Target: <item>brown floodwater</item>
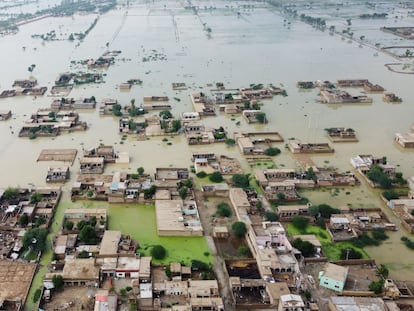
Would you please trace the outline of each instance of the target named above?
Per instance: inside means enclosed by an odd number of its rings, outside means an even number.
[[[208,84],[222,81],[227,88],[245,87],[252,83],[283,84],[289,96],[265,101],[262,108],[270,122],[265,125],[249,125],[239,116],[220,115],[203,119],[206,125],[214,127],[224,126],[231,136],[234,131],[272,130],[280,132],[286,139],[291,137],[310,142],[328,142],[323,128],[338,126],[353,127],[359,138],[359,143],[335,144],[335,154],[312,157],[318,165],[333,165],[344,171],[351,169],[349,157],[360,154],[386,155],[389,161],[398,165],[404,176],[414,175],[413,151],[400,149],[393,141],[395,132],[408,132],[414,120],[413,75],[389,72],[383,64],[396,61],[391,56],[379,53],[374,49],[318,31],[301,22],[293,21],[287,26],[280,14],[262,3],[255,3],[255,9],[242,10],[241,18],[237,16],[237,10],[226,8],[229,2],[199,2],[199,8],[215,6],[215,10],[199,10],[200,18],[174,1],[148,2],[136,1],[128,8],[124,6],[99,17],[98,23],[82,42],[64,40],[72,33],[86,30],[94,19],[94,15],[48,18],[22,26],[17,34],[0,38],[0,86],[2,90],[10,88],[14,80],[29,77],[28,67],[32,64],[36,65],[32,75],[50,89],[58,73],[73,70],[84,70],[80,65],[71,65],[71,61],[98,57],[107,49],[122,50],[114,65],[105,71],[105,84],[75,86],[70,97],[95,96],[98,101],[108,97],[117,98],[124,106],[134,98],[139,105],[144,95],[169,95],[173,114],[177,116],[183,111],[193,111],[188,95],[193,91],[209,92]],[[63,188],[66,192],[63,200],[69,200],[67,193],[76,177],[83,148],[94,147],[101,143],[115,146],[118,151],[129,151],[131,158],[130,165],[109,165],[105,171],[109,173],[121,170],[136,171],[136,167],[143,166],[147,172],[154,173],[156,167],[169,166],[190,167],[191,152],[206,150],[238,158],[247,172],[251,170],[237,149],[220,144],[207,146],[188,146],[183,136],[171,138],[172,146],[158,138],[138,142],[132,135],[121,145],[117,118],[100,116],[97,110],[80,112],[80,117],[90,125],[87,131],[60,135],[54,139],[42,138],[31,140],[17,136],[22,125],[36,109],[48,107],[52,100],[51,96],[0,99],[0,109],[12,109],[12,120],[0,123],[0,156],[1,186],[44,186],[47,167],[61,163],[36,161],[41,150],[47,148],[78,148],[78,156],[71,168],[72,178]],[[373,94],[373,103],[369,105],[325,105],[318,102],[318,90],[299,92],[296,87],[297,80],[334,80],[343,78],[366,78],[403,98],[402,104],[391,104],[383,102],[380,94]],[[370,255],[391,268],[391,276],[414,280],[413,253],[400,243],[399,237],[407,234],[401,229],[380,247],[366,249]],[[363,185],[347,195],[342,190],[339,196],[333,197],[327,192],[306,193],[315,205],[326,202],[336,207],[350,203],[356,206],[383,206],[378,197],[378,193]],[[274,158],[277,166],[298,167],[281,142],[282,154]],[[356,21],[359,33],[366,31],[374,41],[382,37],[382,33],[372,28],[369,21]],[[144,84],[132,87],[129,92],[120,92],[117,85],[131,78],[141,78]],[[62,40],[45,42],[30,35],[46,33],[54,29]],[[166,60],[143,62],[143,58],[153,54],[153,50],[166,56]],[[171,82],[185,82],[190,89],[184,91],[172,91]],[[204,29],[203,22],[212,29],[210,38]],[[331,22],[340,25],[340,18],[331,17]],[[403,23],[410,24],[414,20],[406,16]],[[388,19],[382,22],[394,26],[394,20]],[[351,89],[352,94],[362,90]]]

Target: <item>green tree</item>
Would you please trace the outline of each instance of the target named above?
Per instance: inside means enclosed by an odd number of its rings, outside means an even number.
[[[167,265],[165,269],[165,273],[168,278],[171,278],[172,275],[170,265]]]
[[[88,222],[92,227],[95,227],[97,223],[97,219],[96,216],[91,216]]]
[[[119,104],[114,104],[112,107],[112,111],[114,115],[119,117],[123,115],[123,114],[121,110],[122,110],[122,106]]]
[[[292,219],[292,223],[297,229],[301,230],[305,230],[308,225],[309,221],[309,219],[305,217],[301,216],[294,216]]]
[[[275,147],[269,147],[271,148],[267,148],[264,152],[265,155],[270,156],[275,156],[281,153],[280,149]]]
[[[193,183],[191,179],[183,179],[185,180],[181,180],[179,183],[179,187],[188,187],[186,188],[191,189],[193,187]]]
[[[171,124],[172,130],[174,132],[178,132],[181,128],[181,121],[179,120],[173,120]]]
[[[156,186],[154,185],[153,184],[150,188],[146,189],[143,190],[144,195],[144,199],[151,199],[155,194],[156,190]]]
[[[316,220],[316,225],[323,229],[326,229],[326,226],[325,219],[321,217],[318,217]]]
[[[165,258],[167,254],[167,252],[165,248],[161,245],[157,245],[153,246],[150,253],[152,257],[153,257],[158,260],[161,260]]]
[[[180,188],[179,188],[178,192],[180,197],[181,197],[182,201],[183,200],[187,197],[188,192],[188,188],[184,186]]]
[[[236,142],[234,139],[228,138],[225,140],[225,144],[230,146],[234,146]]]
[[[66,220],[64,222],[64,228],[69,231],[71,231],[73,229],[74,225],[74,223],[72,221]]]
[[[262,112],[258,113],[257,113],[255,117],[258,122],[264,124],[262,123],[266,123],[267,122],[266,113]]]
[[[18,196],[19,192],[17,188],[13,188],[9,187],[4,191],[3,196],[3,197],[5,200],[9,200],[16,199]]]
[[[280,192],[278,193],[277,194],[277,198],[279,201],[283,201],[287,198],[286,197],[285,193],[281,192]]]
[[[232,229],[235,235],[235,236],[240,238],[244,236],[247,232],[247,228],[244,222],[237,221],[232,224]]]
[[[27,226],[29,219],[27,215],[28,214],[22,214],[19,218],[18,222],[19,224],[20,225],[24,227]]]
[[[234,174],[232,177],[232,181],[235,185],[237,187],[244,188],[248,188],[249,186],[249,175],[239,174]]]
[[[215,183],[219,183],[223,181],[223,177],[221,173],[218,171],[216,171],[209,175],[209,179],[210,181]]]
[[[35,223],[34,222],[34,227],[37,228],[46,223],[46,219],[43,217],[37,217]]]
[[[68,39],[70,41],[74,41],[75,38],[74,37],[73,33],[71,33]]]
[[[35,229],[30,229],[26,231],[22,239],[23,247],[27,249],[30,247],[35,251],[44,251],[46,248],[46,240],[48,232],[47,229],[43,228],[33,228]]]
[[[340,259],[342,260],[355,259],[360,259],[362,258],[362,254],[358,251],[352,248],[345,248],[341,249]]]
[[[386,240],[390,237],[385,233],[385,230],[383,229],[374,229],[372,232],[372,236],[375,240],[382,241]]]
[[[85,250],[83,250],[78,254],[77,258],[82,258],[84,259],[89,258],[89,252]]]
[[[389,275],[389,269],[384,265],[382,263],[378,269],[378,273],[382,278],[387,279]]]
[[[62,289],[64,285],[64,281],[62,275],[58,275],[54,274],[52,278],[52,282],[56,290],[58,290]]]
[[[194,259],[192,260],[191,261],[191,268],[194,270],[200,270],[204,271],[209,269],[210,268],[208,264],[204,262],[199,260]]]
[[[41,289],[37,288],[39,289],[36,289],[36,290],[33,297],[33,302],[35,303],[40,299],[42,291],[41,293]]]
[[[340,214],[340,210],[338,209],[333,208],[329,205],[325,204],[320,204],[318,207],[319,212],[320,216],[326,219],[328,219],[330,218],[332,214]]]
[[[77,224],[76,226],[78,231],[82,230],[84,226],[88,225],[86,224],[88,223],[83,220],[80,220]]]
[[[239,246],[237,250],[237,253],[239,257],[247,257],[249,253],[249,248],[247,246],[241,245],[243,246]]]
[[[307,241],[303,241],[302,239],[298,238],[293,241],[292,246],[301,251],[302,255],[305,257],[310,257],[314,255],[316,251],[316,250],[315,246],[311,243]]]
[[[57,119],[56,118],[56,113],[52,111],[48,113],[48,117],[53,120]],[[62,103],[64,103],[65,99],[63,98],[61,99]]]
[[[307,171],[306,172],[306,179],[308,180],[312,180],[317,181],[317,176],[312,167],[309,167]]]
[[[227,203],[221,203],[217,205],[217,210],[216,214],[222,217],[230,217],[232,215],[232,211],[230,207]]]
[[[137,123],[133,121],[135,120],[131,119],[128,121],[128,126],[129,130],[134,131],[137,129]]]
[[[198,178],[205,178],[207,175],[207,173],[203,171],[198,172],[196,175]]]
[[[92,245],[97,243],[97,239],[95,228],[88,224],[87,224],[80,230],[79,236],[80,240],[86,244]]]
[[[270,211],[266,211],[264,215],[265,220],[268,221],[277,221],[278,219],[278,215],[274,212]]]
[[[139,167],[138,169],[137,167],[137,172],[139,175],[143,175],[143,174],[145,170],[143,167]]]
[[[368,286],[370,290],[374,292],[374,293],[378,295],[382,293],[383,289],[384,281],[382,280],[378,281],[372,281]]]
[[[399,199],[399,195],[395,190],[391,189],[389,190],[385,190],[387,191],[382,192],[383,197],[387,200]]]
[[[387,189],[391,188],[392,184],[392,181],[387,174],[383,172],[383,168],[379,166],[375,166],[369,170],[367,174],[367,177],[372,181],[380,185],[380,187]]]
[[[317,217],[319,216],[319,207],[316,205],[314,205],[308,208],[308,213],[310,216]]]
[[[162,120],[172,119],[173,117],[172,113],[168,110],[164,110],[159,113],[160,118],[164,119]]]

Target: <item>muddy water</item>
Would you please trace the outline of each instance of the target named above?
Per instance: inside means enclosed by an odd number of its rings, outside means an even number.
[[[350,170],[349,157],[363,152],[387,156],[390,162],[398,163],[405,176],[414,175],[413,152],[400,150],[393,142],[394,133],[408,131],[413,121],[413,109],[412,76],[393,73],[384,68],[384,63],[395,62],[391,56],[380,54],[374,57],[375,50],[342,40],[340,36],[331,36],[326,32],[320,32],[303,23],[294,21],[287,27],[278,13],[262,7],[244,11],[239,19],[235,10],[225,9],[226,2],[215,2],[216,10],[200,11],[200,18],[185,10],[176,2],[163,1],[150,3],[136,2],[130,8],[123,7],[101,16],[96,26],[81,44],[64,40],[44,43],[30,36],[56,30],[64,39],[72,32],[85,31],[96,17],[89,15],[45,19],[21,27],[18,35],[0,38],[1,89],[10,88],[14,80],[29,77],[27,67],[36,64],[33,74],[41,85],[51,87],[58,73],[81,68],[69,66],[71,61],[99,57],[106,49],[105,45],[109,42],[109,49],[123,50],[115,65],[106,70],[105,84],[76,87],[71,93],[71,97],[94,96],[99,100],[106,97],[115,97],[123,104],[128,104],[133,97],[138,105],[146,95],[164,95],[181,98],[180,102],[171,100],[174,115],[192,110],[188,95],[193,90],[209,91],[205,84],[223,81],[228,88],[246,86],[252,83],[283,83],[289,95],[264,102],[263,110],[267,113],[270,122],[263,126],[248,125],[240,116],[219,115],[215,118],[207,118],[203,121],[210,126],[224,125],[231,135],[234,131],[277,130],[286,138],[292,137],[311,142],[327,142],[323,128],[335,126],[353,127],[357,132],[360,143],[335,144],[336,154],[312,158],[319,165],[334,165],[343,170]],[[106,172],[113,172],[120,169],[134,171],[141,165],[152,174],[157,166],[190,166],[191,151],[214,150],[218,153],[238,157],[247,170],[247,164],[236,149],[222,145],[197,147],[188,147],[183,137],[171,138],[171,147],[157,137],[140,143],[131,137],[122,144],[117,128],[117,119],[110,117],[100,117],[97,111],[81,112],[81,118],[91,126],[86,132],[65,134],[53,139],[21,139],[16,136],[22,124],[33,111],[50,106],[51,98],[46,96],[34,99],[29,97],[0,99],[0,109],[12,109],[14,119],[0,123],[0,169],[2,173],[1,186],[43,185],[47,168],[56,163],[35,161],[43,148],[75,148],[79,150],[78,157],[82,156],[82,150],[102,143],[115,145],[117,150],[130,152],[131,164],[122,166],[110,165]],[[404,102],[396,105],[384,103],[379,94],[373,94],[373,104],[358,106],[324,105],[317,102],[318,91],[300,92],[295,87],[297,80],[335,80],[342,78],[367,78],[402,97]],[[392,234],[391,241],[382,247],[368,250],[369,254],[390,265],[393,276],[414,278],[414,271],[409,264],[414,255],[398,242],[400,233]],[[364,186],[348,195],[343,194],[330,200],[328,193],[316,193],[307,195],[315,204],[331,201],[332,205],[347,204],[350,200],[356,205],[379,206],[377,195]],[[143,86],[133,86],[130,92],[120,92],[116,85],[131,78],[142,78]],[[280,166],[291,167],[297,165],[281,143],[282,154],[274,161]],[[142,58],[151,55],[151,49],[166,55],[167,59],[143,63]],[[171,88],[171,82],[185,82],[191,89],[175,93]],[[366,26],[374,41],[383,35]],[[78,163],[77,159],[72,167],[72,182],[76,177]],[[211,38],[207,38],[202,22],[212,29]],[[71,187],[69,183],[64,186],[65,191]]]

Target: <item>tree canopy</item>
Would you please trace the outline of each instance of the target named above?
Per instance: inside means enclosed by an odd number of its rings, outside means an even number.
[[[230,207],[227,203],[219,203],[217,207],[217,214],[222,217],[230,217],[232,215],[232,211]]]
[[[273,147],[269,147],[271,148],[266,149],[264,152],[265,155],[270,156],[275,156],[281,153],[281,150],[279,148]]]
[[[221,173],[217,171],[209,175],[209,180],[212,182],[218,183],[223,181],[223,177]]]
[[[302,239],[298,238],[293,241],[292,246],[301,251],[302,255],[305,257],[310,257],[314,255],[316,251],[316,250],[315,246],[311,243],[307,241],[303,241]]]
[[[80,240],[86,244],[96,244],[97,240],[96,232],[94,227],[93,227],[89,224],[88,224],[84,226],[83,227],[80,231],[79,236]]]
[[[276,221],[278,220],[278,216],[275,212],[267,211],[266,211],[264,215],[265,220],[268,221]]]
[[[247,232],[247,228],[244,222],[237,221],[232,224],[232,229],[234,233],[237,237],[243,237]]]
[[[173,118],[173,117],[172,113],[168,110],[164,110],[160,112],[159,115],[163,120],[165,120]]]
[[[26,248],[30,247],[35,251],[44,251],[46,248],[46,240],[48,232],[47,229],[41,228],[34,228],[36,229],[31,229],[26,231],[22,239],[23,246]]]
[[[232,180],[236,187],[244,188],[248,188],[249,186],[249,175],[239,174],[235,174],[232,176]]]
[[[292,223],[297,229],[302,230],[306,229],[307,225],[308,227],[309,220],[308,218],[301,216],[296,216],[292,218]]]
[[[156,245],[152,247],[151,252],[150,252],[152,257],[159,260],[164,259],[167,254],[167,252],[165,248],[161,245]]]

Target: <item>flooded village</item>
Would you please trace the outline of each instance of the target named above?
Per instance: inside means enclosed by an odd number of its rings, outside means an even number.
[[[414,110],[412,104],[414,4],[394,1],[345,3],[330,1],[171,1],[111,0],[103,1],[0,1],[0,66],[0,143],[0,310],[161,310],[165,311],[218,310],[414,310]]]

